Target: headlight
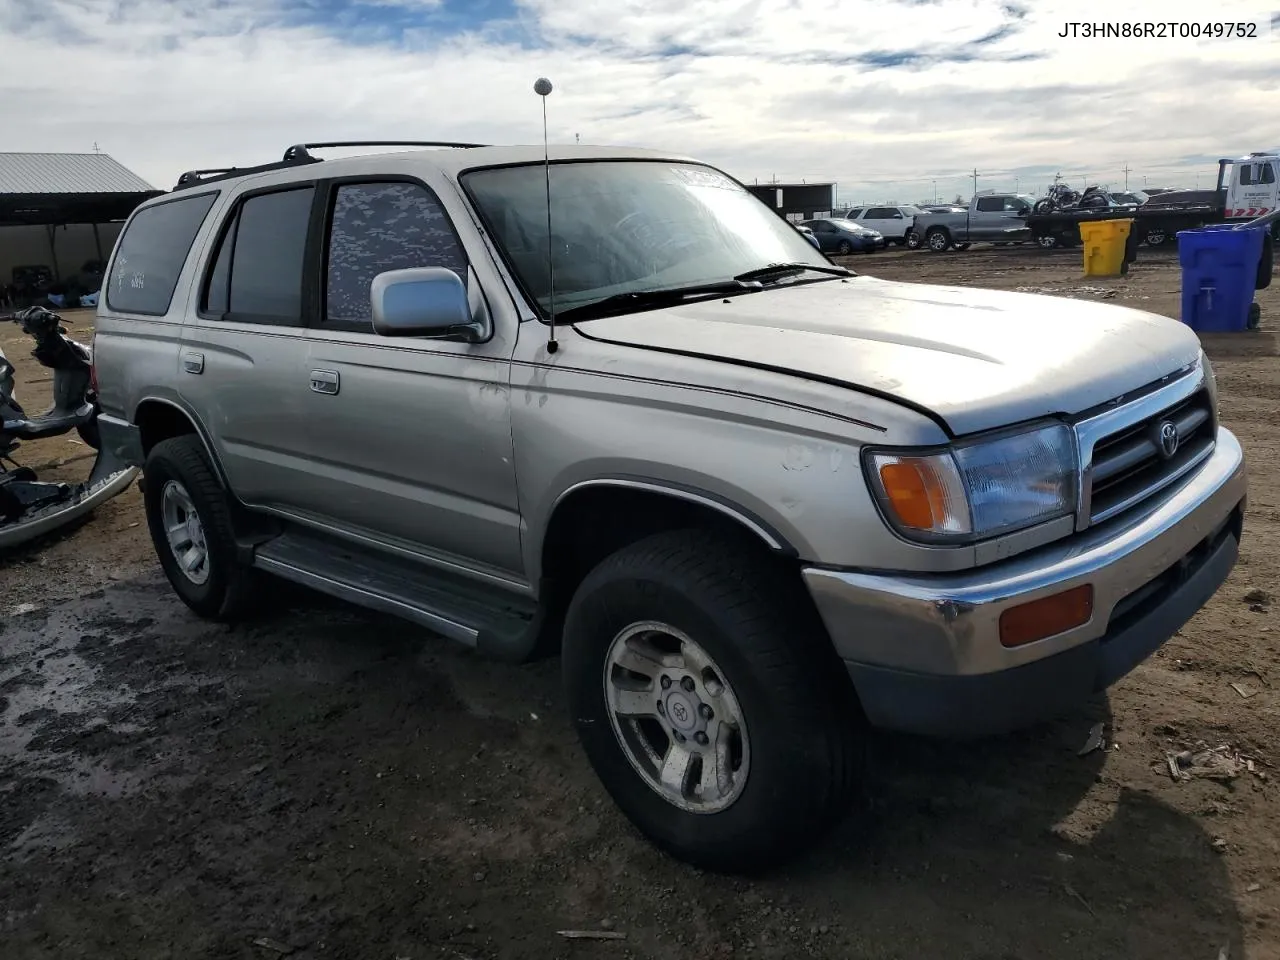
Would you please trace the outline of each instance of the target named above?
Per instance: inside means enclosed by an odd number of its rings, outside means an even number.
[[[1072,429],[1056,423],[1025,432],[964,443],[933,452],[870,450],[865,455],[868,477],[886,519],[903,537],[924,542],[969,542],[1011,532],[1074,513],[1077,503],[1077,456]]]

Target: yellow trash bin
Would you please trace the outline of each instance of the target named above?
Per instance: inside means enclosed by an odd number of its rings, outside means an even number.
[[[1123,273],[1126,243],[1133,223],[1133,219],[1118,219],[1079,223],[1079,230],[1083,246],[1083,267],[1085,276],[1117,276]]]

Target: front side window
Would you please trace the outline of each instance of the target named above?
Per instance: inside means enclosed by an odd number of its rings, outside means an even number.
[[[120,240],[112,266],[106,292],[107,307],[115,311],[160,317],[168,313],[179,277],[194,240],[217,196],[212,192],[159,203],[139,211],[129,223]]]
[[[306,243],[315,188],[308,186],[249,196],[239,204],[223,228],[204,299],[203,310],[222,319],[265,324],[298,325],[302,323],[302,296]]]
[[[406,182],[345,183],[337,187],[331,216],[327,252],[325,325],[349,329],[372,330],[370,289],[373,279],[382,272],[417,267],[443,267],[453,270],[466,283],[468,274],[466,257],[447,215],[437,197],[421,184]]]
[[[983,197],[978,200],[976,210],[980,212],[1000,212],[1005,209],[1004,202],[1004,198],[998,197]]]
[[[554,257],[556,311],[619,297],[729,281],[738,275],[779,263],[802,264],[830,273],[833,267],[804,237],[735,181],[713,169],[696,164],[652,161],[591,161],[554,164],[551,170],[551,230],[548,238],[546,189],[543,166],[534,164],[470,171],[461,180],[527,292],[546,310],[550,305],[548,252]]]

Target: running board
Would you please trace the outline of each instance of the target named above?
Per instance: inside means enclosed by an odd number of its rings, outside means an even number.
[[[537,603],[465,579],[316,534],[294,528],[253,549],[253,567],[359,606],[400,617],[498,659],[524,660],[539,622]]]

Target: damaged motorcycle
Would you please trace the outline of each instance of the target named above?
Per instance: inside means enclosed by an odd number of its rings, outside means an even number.
[[[43,413],[30,416],[16,398],[16,370],[0,349],[0,552],[68,525],[124,491],[137,476],[138,469],[124,465],[111,451],[102,449],[97,428],[98,409],[91,347],[70,338],[61,316],[41,307],[32,307],[0,319],[15,322],[34,340],[33,358],[53,373],[53,405]],[[20,465],[14,457],[22,443],[74,433],[97,454],[89,479],[78,483],[41,481],[34,470]]]

